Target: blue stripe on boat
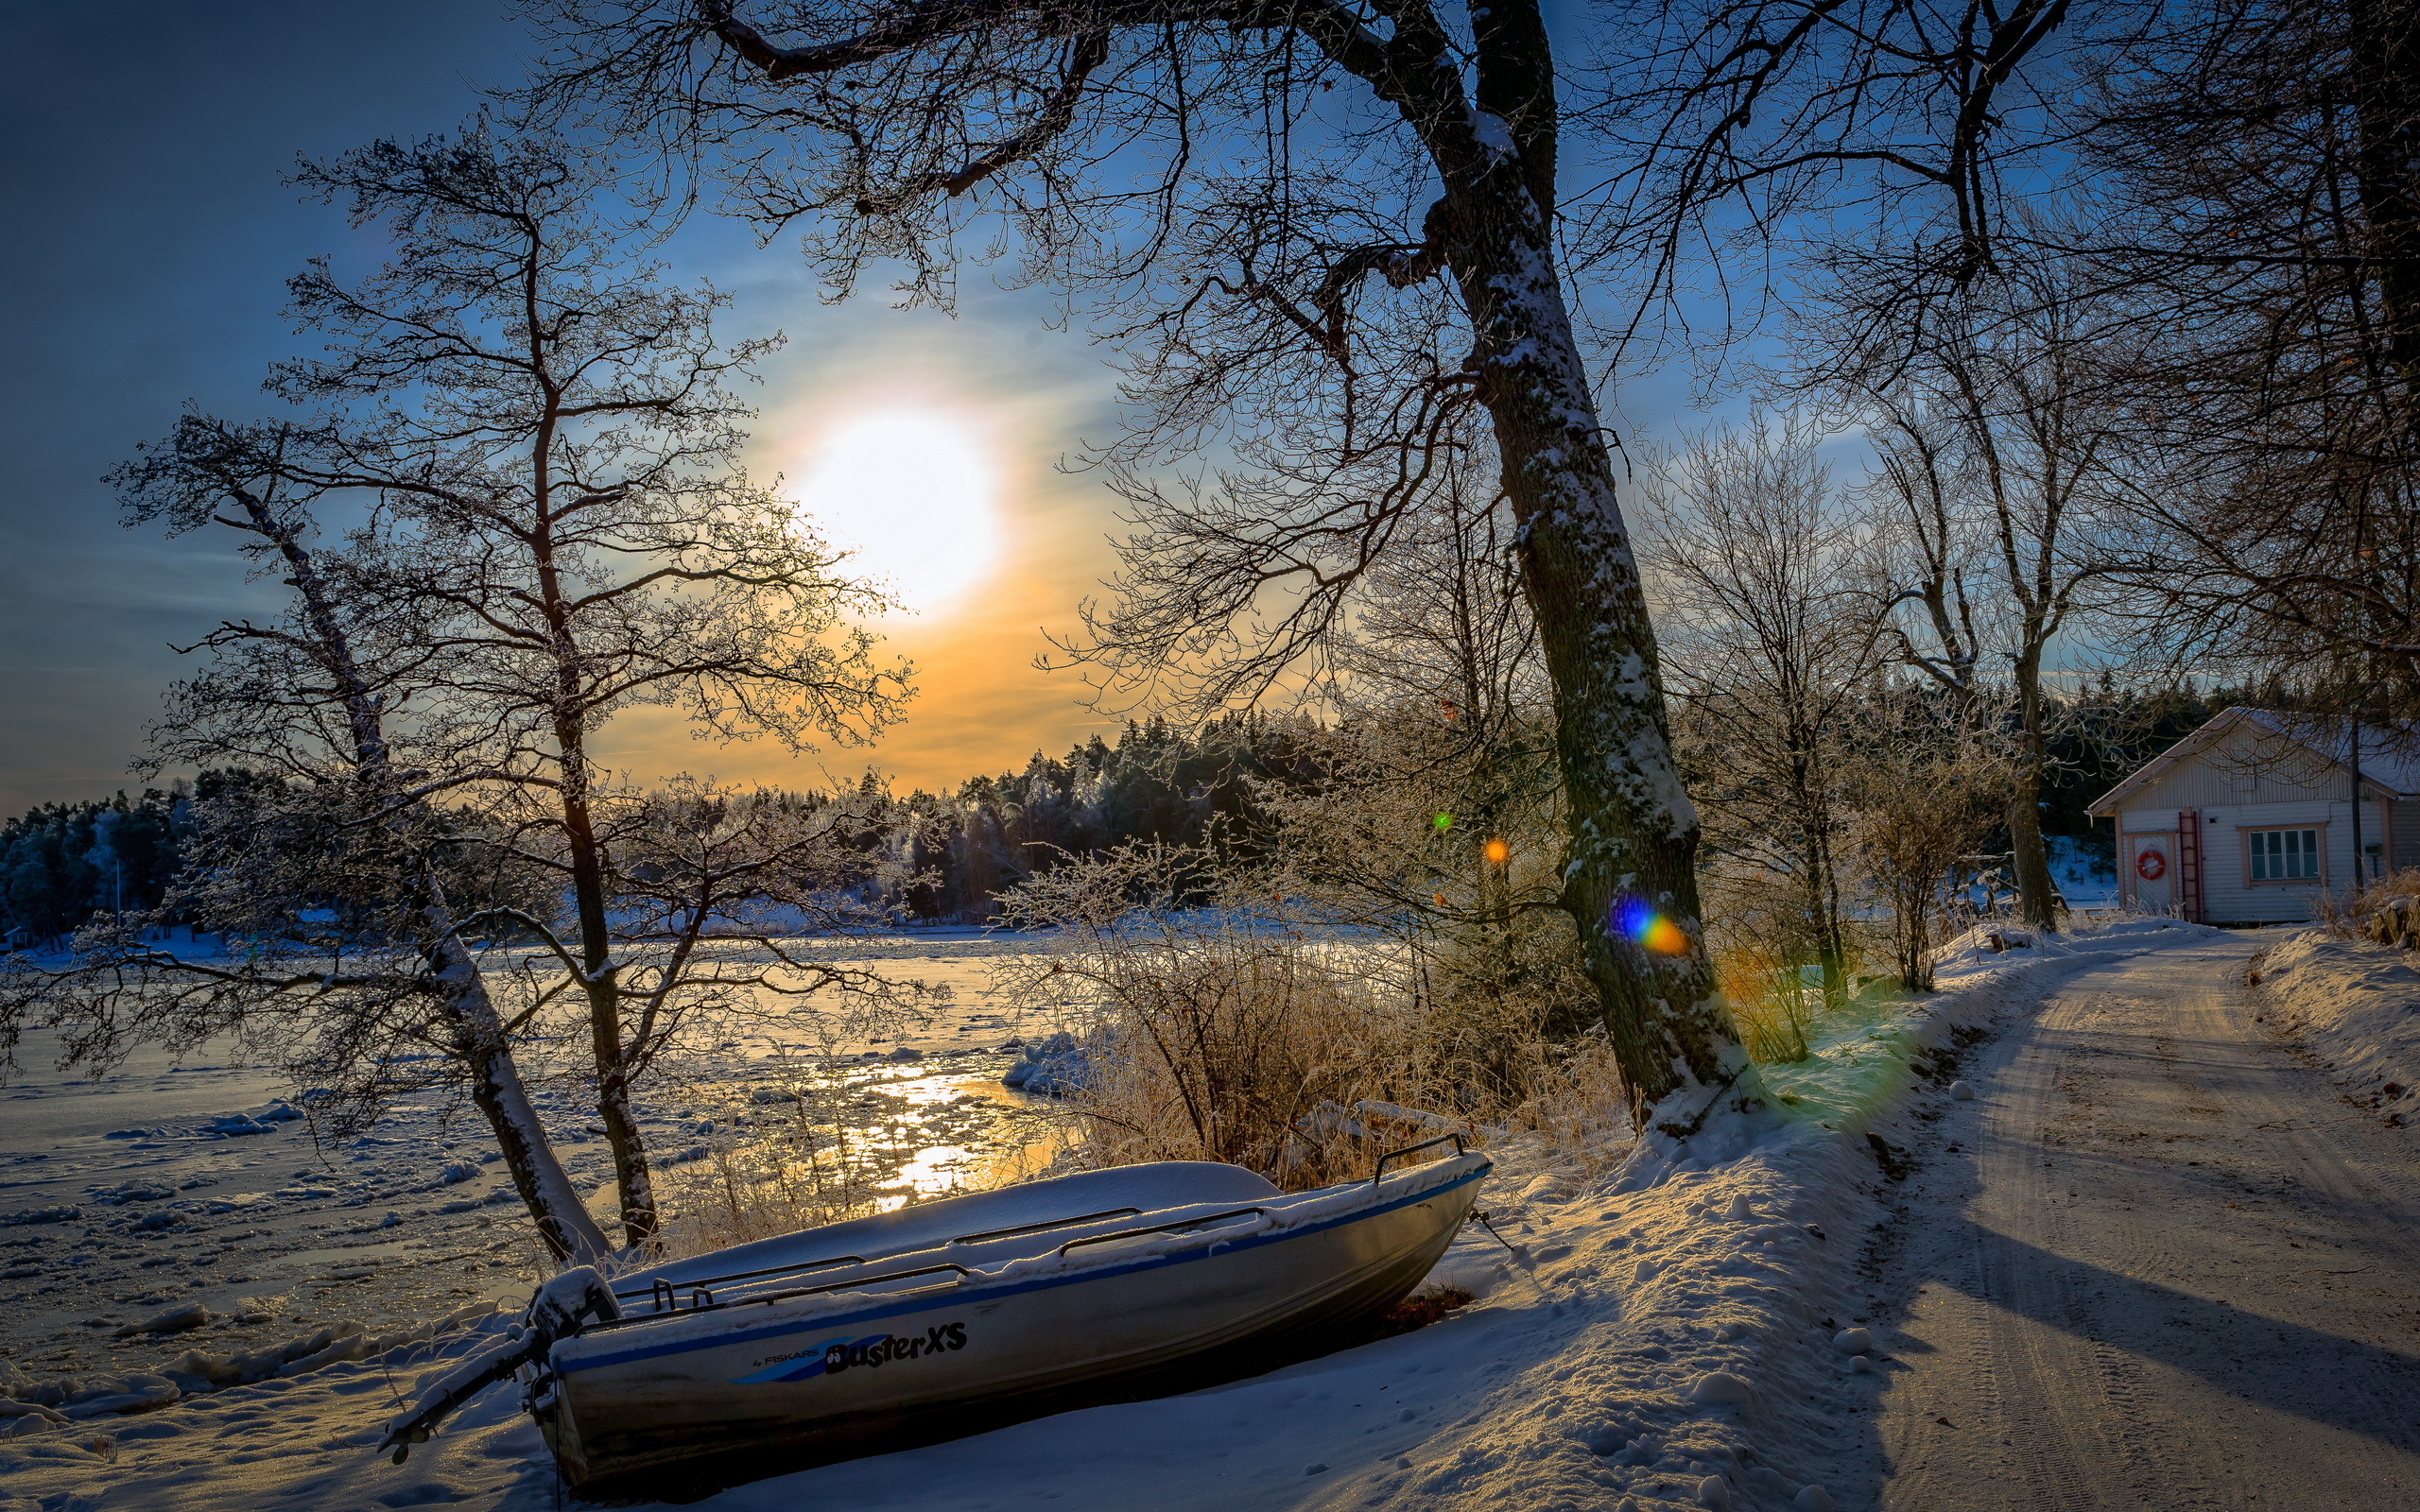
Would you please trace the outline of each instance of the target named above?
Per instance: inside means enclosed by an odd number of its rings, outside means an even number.
[[[1296,1228],[1233,1240],[1213,1240],[1201,1249],[1151,1256],[1112,1267],[1043,1277],[1011,1285],[941,1293],[918,1293],[912,1300],[839,1315],[821,1314],[784,1324],[642,1348],[587,1358],[556,1362],[556,1369],[564,1374],[679,1353],[749,1344],[799,1332],[838,1328],[973,1299],[994,1300],[1025,1293],[1124,1275],[1212,1258],[1212,1252],[1239,1250],[1313,1234],[1394,1211],[1453,1190],[1489,1174],[1492,1162],[1449,1181],[1380,1206]]]

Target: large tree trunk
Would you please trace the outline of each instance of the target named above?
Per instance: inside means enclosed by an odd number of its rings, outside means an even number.
[[[1447,260],[1472,317],[1483,399],[1494,422],[1504,487],[1520,528],[1517,551],[1554,694],[1559,761],[1571,844],[1562,900],[1581,930],[1612,1045],[1635,1103],[1648,1108],[1691,1087],[1735,1081],[1747,1063],[1705,953],[1694,869],[1700,824],[1672,760],[1654,639],[1616,491],[1610,456],[1547,246],[1546,219],[1519,172],[1502,164],[1463,186],[1449,183]],[[1699,1110],[1675,1108],[1670,1116],[1686,1120]]]

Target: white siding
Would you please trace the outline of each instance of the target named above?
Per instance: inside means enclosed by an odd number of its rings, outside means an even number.
[[[2420,867],[2420,800],[2406,799],[2389,804],[2391,835],[2389,861],[2396,868]]]
[[[2355,876],[2349,773],[2296,742],[2244,721],[2182,758],[2126,798],[2117,836],[2121,885],[2135,899],[2128,835],[2176,832],[2181,811],[2197,815],[2204,917],[2213,923],[2283,922],[2308,919],[2318,893],[2348,885]],[[2246,831],[2279,827],[2315,828],[2321,830],[2325,874],[2314,882],[2252,882],[2249,873]],[[2362,805],[2362,845],[2387,844],[2394,865],[2420,866],[2420,800],[2393,803],[2374,798]],[[2179,846],[2170,846],[2170,885],[2180,881]]]
[[[2348,797],[2350,782],[2346,772],[2295,742],[2244,723],[2235,726],[2206,747],[2183,759],[2144,788],[2127,796],[2128,810],[2169,810],[2191,809],[2207,810]]]
[[[2204,919],[2213,923],[2286,922],[2311,918],[2313,896],[2324,889],[2342,886],[2352,876],[2352,808],[2348,801],[2308,798],[2300,801],[2215,805],[2200,810]],[[2308,827],[2321,829],[2325,872],[2315,884],[2251,882],[2244,832],[2273,827]],[[2361,824],[2365,845],[2379,845],[2392,808],[2413,812],[2396,815],[2396,860],[2403,865],[2420,864],[2420,804],[2391,805],[2373,799],[2362,806]],[[2174,832],[2180,819],[2178,808],[2140,806],[2122,812],[2118,850],[2122,877],[2128,877],[2126,834]]]

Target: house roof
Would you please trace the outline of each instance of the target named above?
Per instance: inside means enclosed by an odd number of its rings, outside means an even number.
[[[2347,720],[2237,706],[2224,711],[2149,762],[2087,806],[2088,815],[2105,818],[2121,811],[2131,799],[2181,765],[2190,762],[2234,730],[2248,724],[2265,734],[2290,741],[2351,777],[2349,759],[2353,752],[2351,726]],[[2409,725],[2360,729],[2360,767],[2365,795],[2398,799],[2420,795],[2420,730]]]

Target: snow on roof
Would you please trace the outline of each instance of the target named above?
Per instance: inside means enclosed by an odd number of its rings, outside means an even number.
[[[2353,753],[2353,725],[2344,718],[2236,706],[2228,708],[2150,761],[2086,807],[2088,814],[2102,818],[2117,814],[2135,794],[2199,755],[2237,727],[2248,724],[2266,734],[2290,741],[2350,775],[2349,758]],[[2365,788],[2381,797],[2405,798],[2420,795],[2420,727],[2410,724],[2360,727],[2359,767]]]

